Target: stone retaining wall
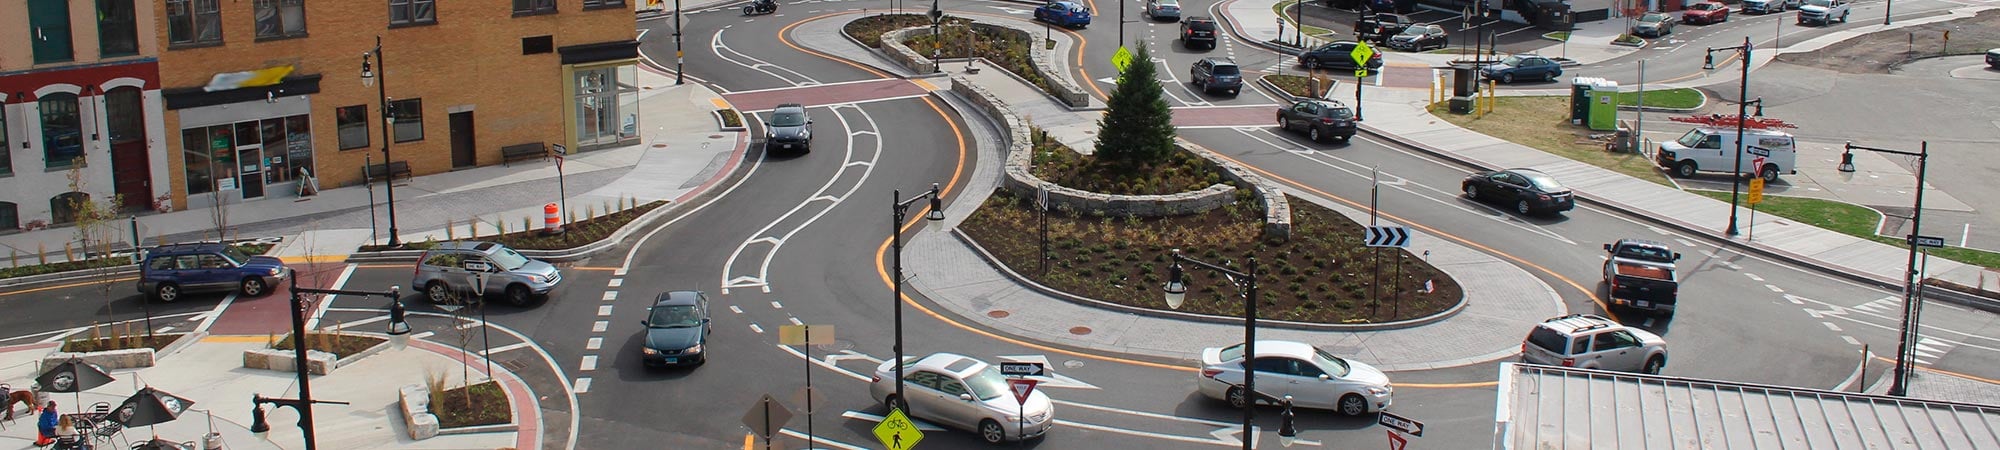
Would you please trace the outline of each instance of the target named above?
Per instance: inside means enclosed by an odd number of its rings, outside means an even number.
[[[1055,67],[1052,54],[1044,45],[1030,45],[1030,56],[1037,74],[1058,92],[1047,93],[1066,105],[1075,108],[1089,106],[1090,97],[1081,87],[1072,82]],[[931,34],[929,26],[921,26],[888,31],[881,36],[883,50],[891,60],[920,75],[936,73],[935,62],[902,44],[906,38]],[[1011,33],[1031,42],[1040,43],[1030,31],[1002,23],[973,22],[971,26],[985,32]]]
[[[1019,197],[1034,198],[1039,187],[1047,185],[1049,203],[1079,211],[1104,211],[1108,214],[1150,217],[1199,213],[1229,204],[1235,200],[1234,188],[1225,184],[1218,184],[1196,191],[1165,195],[1124,196],[1082,191],[1045,182],[1031,172],[1032,158],[1030,127],[992,93],[960,76],[952,76],[952,90],[992,118],[1006,136],[1007,147],[1002,186]],[[1203,147],[1177,138],[1176,148],[1193,153],[1218,165],[1230,179],[1253,189],[1266,211],[1264,237],[1282,242],[1289,239],[1291,228],[1288,203],[1276,185]]]
[[[880,39],[882,50],[890,60],[919,75],[934,73],[936,68],[929,58],[919,54],[902,43],[908,37],[929,34],[929,27],[912,27],[885,32]]]

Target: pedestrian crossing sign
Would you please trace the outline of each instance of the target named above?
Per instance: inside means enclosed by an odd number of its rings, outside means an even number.
[[[923,438],[923,434],[915,425],[899,408],[894,408],[873,430],[873,435],[890,450],[908,450],[912,448]]]
[[[1122,73],[1130,66],[1134,57],[1130,51],[1125,47],[1121,46],[1115,52],[1112,56],[1110,61],[1114,66],[1118,70]]]

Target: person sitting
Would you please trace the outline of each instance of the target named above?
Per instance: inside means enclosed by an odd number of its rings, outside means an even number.
[[[54,442],[60,415],[55,401],[49,401],[44,407],[38,421],[38,436],[35,442],[37,446],[45,446]]]

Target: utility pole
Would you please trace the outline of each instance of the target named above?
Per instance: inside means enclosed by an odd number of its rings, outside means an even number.
[[[675,0],[674,22],[675,20],[674,35],[676,50],[676,85],[680,85],[684,84],[684,55],[682,34],[682,5],[681,0]]]

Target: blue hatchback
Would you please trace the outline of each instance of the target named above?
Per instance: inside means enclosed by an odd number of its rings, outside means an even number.
[[[1089,9],[1079,3],[1063,0],[1056,0],[1037,7],[1034,13],[1034,19],[1065,27],[1081,28],[1090,24],[1092,15]]]
[[[290,272],[283,262],[276,258],[265,256],[251,256],[230,245],[219,243],[170,244],[149,249],[140,267],[141,274],[137,284],[137,290],[163,302],[175,302],[185,293],[203,291],[238,291],[248,297],[262,296],[270,291],[270,287],[279,283],[290,276]]]

